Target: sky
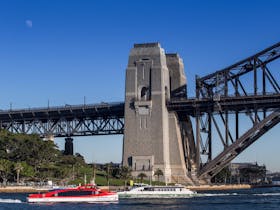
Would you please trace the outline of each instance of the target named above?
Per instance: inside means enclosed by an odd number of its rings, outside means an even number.
[[[161,0],[144,0],[138,1],[120,0],[116,1],[104,0],[100,1],[90,0],[0,0],[0,64],[1,80],[0,109],[37,107],[56,106],[67,104],[83,104],[85,98],[87,103],[111,102],[124,101],[125,75],[129,52],[134,43],[159,42],[166,52],[170,53],[177,52],[183,58],[188,82],[188,94],[193,97],[195,91],[195,75],[203,76],[230,65],[267,47],[280,41],[279,13],[280,1],[276,0],[238,0],[232,1],[204,0],[175,0],[171,1]],[[85,137],[74,139],[74,151],[80,153],[85,156],[87,162],[121,162],[123,135],[117,136]],[[266,165],[269,170],[280,171],[279,156],[280,141],[278,132],[280,125],[276,127],[251,146],[234,161],[241,162],[257,162]],[[64,147],[64,139],[54,140],[62,150]]]

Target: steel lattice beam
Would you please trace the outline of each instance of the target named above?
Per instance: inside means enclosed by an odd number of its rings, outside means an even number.
[[[198,176],[206,178],[210,178],[216,174],[233,159],[259,138],[273,127],[280,122],[279,116],[280,98],[280,87],[278,83],[279,77],[279,69],[269,69],[271,62],[280,58],[280,42],[254,55],[228,67],[203,77],[196,79],[196,98],[191,100],[172,101],[168,105],[171,109],[175,110],[179,113],[184,114],[191,111],[190,106],[192,102],[193,111],[191,115],[195,116],[197,127],[196,137],[197,141],[197,156]],[[213,139],[212,130],[215,130],[217,135],[214,139],[219,139],[224,149],[214,158],[212,156],[212,143]],[[244,134],[240,133],[240,120],[242,116],[242,119],[246,118],[253,123]],[[229,115],[234,115],[234,125],[230,125],[229,120]],[[202,158],[206,156],[206,161]],[[249,126],[250,123],[245,125]]]
[[[57,107],[41,108],[18,110],[9,110],[0,112],[0,123],[1,127],[15,133],[36,133],[43,137],[51,135],[55,137],[78,136],[101,135],[123,134],[124,130],[124,103],[101,103],[103,104],[88,105],[84,105]]]
[[[248,112],[248,110],[257,110],[259,111],[264,109],[268,110],[272,110],[276,108],[280,107],[280,94],[269,94],[265,95],[234,96],[222,97],[217,101],[208,98],[194,99],[186,99],[174,100],[167,102],[167,106],[170,111],[176,111],[180,115],[184,116],[185,115],[190,115],[194,116],[197,114],[209,113],[208,112],[219,114],[220,111],[226,110],[230,112]]]
[[[276,110],[260,122],[255,124],[255,125],[229,146],[214,159],[207,164],[200,170],[199,175],[201,177],[210,178],[214,176],[216,174],[223,168],[232,160],[249,146],[253,143],[264,134],[273,127],[280,122],[280,110]]]
[[[197,90],[199,91],[205,86],[208,88],[212,87],[216,87],[220,84],[223,83],[227,83],[228,81],[232,81],[237,78],[241,76],[257,69],[258,68],[262,68],[266,66],[266,64],[267,64],[279,58],[280,56],[280,42],[254,55],[247,58],[228,67],[224,69],[215,72],[206,76],[199,78],[197,77],[196,83],[197,85]]]

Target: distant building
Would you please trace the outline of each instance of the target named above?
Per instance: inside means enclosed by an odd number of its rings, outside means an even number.
[[[280,185],[280,172],[273,172],[275,173],[271,173],[267,174],[267,178],[271,184],[276,185]]]
[[[229,165],[229,169],[231,174],[231,183],[241,183],[256,184],[266,182],[266,169],[265,165],[259,166],[256,161],[256,163],[232,163]]]

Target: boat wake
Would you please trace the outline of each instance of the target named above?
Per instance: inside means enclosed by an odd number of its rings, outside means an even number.
[[[254,195],[259,196],[280,196],[280,193],[260,193],[256,194],[252,194]]]
[[[171,198],[190,198],[195,196],[193,195],[119,195],[119,197],[120,199],[125,198],[125,199],[128,198],[134,199],[139,198],[151,199],[166,198],[166,199]]]
[[[4,199],[0,198],[0,203],[22,203],[22,201],[18,199]]]
[[[235,193],[198,193],[196,194],[195,195],[195,196],[200,197],[213,197],[216,196],[214,197],[219,196],[235,196],[239,194]]]
[[[194,196],[201,197],[211,197],[214,196],[212,197],[216,196],[214,197],[219,196],[235,196],[239,195],[240,196],[245,195],[260,196],[280,196],[280,192],[276,192],[278,193],[259,193],[249,194],[229,193],[210,193],[212,194],[206,193],[198,193]]]
[[[195,194],[183,195],[120,195],[120,198],[148,198],[152,199],[157,198],[185,198],[202,197],[208,197],[225,196],[232,196],[239,195],[236,193],[203,193],[193,193]]]

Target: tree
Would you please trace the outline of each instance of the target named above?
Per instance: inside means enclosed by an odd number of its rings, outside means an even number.
[[[226,181],[230,176],[231,178],[231,173],[229,169],[229,167],[226,167],[224,168],[217,174],[212,178],[212,181],[220,183],[224,183],[222,182],[226,183]]]
[[[77,153],[75,156],[65,156],[59,151],[57,147],[53,142],[49,141],[43,141],[38,135],[16,134],[10,132],[6,130],[0,130],[0,158],[1,162],[0,167],[0,178],[5,184],[9,179],[13,180],[16,176],[18,184],[21,179],[28,179],[33,178],[42,180],[50,178],[65,179],[69,179],[69,175],[75,165],[75,170],[77,171],[77,175],[79,175],[79,171],[86,171],[82,169],[86,166],[83,156]]]
[[[92,176],[92,180],[93,184],[95,184],[96,174],[97,168],[96,170],[96,165],[97,164],[93,163],[92,172],[93,173]]]
[[[0,176],[2,179],[4,185],[6,185],[8,178],[12,171],[12,162],[8,160],[4,159],[0,159]]]
[[[256,166],[247,167],[243,168],[240,169],[240,174],[243,179],[243,181],[247,182],[251,184],[253,183],[257,183],[258,181],[262,181],[265,177],[266,173],[266,169],[265,166],[260,166],[256,165]]]
[[[9,160],[13,162],[20,162],[25,161],[29,165],[33,166],[37,172],[39,171],[42,166],[47,164],[54,163],[58,158],[59,151],[54,143],[49,141],[44,141],[37,135],[15,134],[9,132],[1,129],[0,134],[0,158]]]
[[[159,183],[159,177],[164,175],[162,170],[158,168],[159,169],[155,169],[157,170],[154,172],[155,177],[156,175]]]
[[[14,166],[14,170],[16,171],[17,179],[17,184],[19,184],[20,178],[20,173],[23,169],[23,167],[21,163],[19,162],[17,162]]]
[[[142,184],[144,178],[146,178],[148,176],[144,173],[140,173],[139,175],[138,173],[138,178],[140,178]]]
[[[121,172],[120,173],[121,177],[125,180],[125,189],[127,185],[127,181],[131,176],[131,171],[132,171],[130,167],[126,166],[122,166],[121,168]]]
[[[118,167],[112,167],[111,172],[112,177],[116,178],[120,178],[121,169]]]
[[[22,178],[33,178],[35,176],[35,172],[33,167],[29,165],[25,162],[21,162],[21,164],[23,168],[22,172],[21,173]]]
[[[106,166],[106,176],[107,184],[109,187],[109,180],[111,173],[111,163],[107,163]]]

